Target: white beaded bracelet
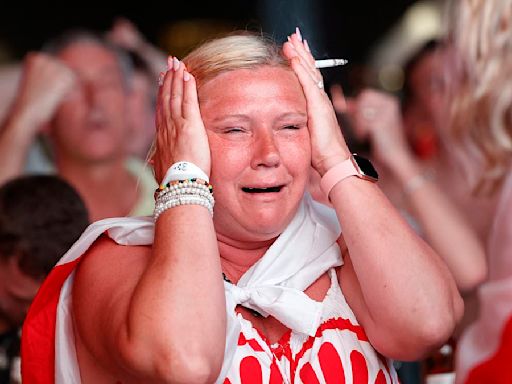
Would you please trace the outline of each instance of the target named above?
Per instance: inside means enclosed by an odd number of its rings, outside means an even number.
[[[162,213],[168,209],[179,206],[184,205],[199,205],[207,208],[211,215],[213,215],[213,206],[207,198],[201,196],[195,195],[184,195],[180,196],[175,196],[163,202],[157,201],[155,208],[154,215],[154,220],[155,222]]]
[[[194,181],[192,182],[186,181],[178,183],[171,184],[157,191],[156,197],[157,199],[171,192],[176,193],[195,193],[204,192],[205,194],[212,195],[212,192],[208,186],[204,184]]]

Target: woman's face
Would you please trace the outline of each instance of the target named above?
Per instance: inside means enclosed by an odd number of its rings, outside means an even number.
[[[199,93],[201,112],[207,130],[212,159],[211,180],[216,201],[214,219],[215,226],[218,233],[229,238],[244,241],[259,241],[268,240],[280,234],[293,217],[304,192],[308,177],[311,160],[309,133],[307,127],[306,101],[301,87],[294,73],[289,70],[267,66],[257,69],[237,70],[221,74],[203,85]]]

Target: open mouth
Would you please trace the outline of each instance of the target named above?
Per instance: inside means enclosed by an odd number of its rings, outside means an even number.
[[[276,193],[281,191],[281,189],[285,186],[281,185],[280,185],[278,186],[271,187],[261,188],[243,187],[242,190],[247,193]]]

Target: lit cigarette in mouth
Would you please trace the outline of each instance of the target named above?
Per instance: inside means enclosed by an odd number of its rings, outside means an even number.
[[[331,67],[340,66],[344,65],[348,63],[348,60],[344,59],[325,59],[321,60],[316,60],[315,63],[315,67],[318,68],[326,68]]]

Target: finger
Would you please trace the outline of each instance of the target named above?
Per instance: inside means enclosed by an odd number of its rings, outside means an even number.
[[[300,56],[295,50],[292,43],[288,42],[283,45],[283,52],[287,52],[287,56],[290,60],[290,61],[294,60],[298,60],[307,72],[309,76],[317,85],[320,80],[321,80],[321,76],[320,79],[319,79],[313,71],[309,68],[307,66],[304,62],[304,60]]]
[[[340,113],[346,113],[348,108],[347,103],[342,88],[339,84],[335,84],[330,87],[330,92],[332,103],[336,111]]]
[[[306,98],[310,102],[315,102],[310,99],[309,95],[314,94],[322,93],[322,94],[326,95],[322,88],[320,88],[318,82],[313,77],[307,67],[303,62],[300,57],[294,57],[291,61],[291,65],[299,80],[303,88]]]
[[[162,103],[163,79],[165,75],[166,74],[162,71],[160,75],[162,79],[162,84],[159,85],[158,90],[156,106],[155,121],[155,128],[156,132],[158,132],[163,120],[162,119]]]
[[[296,32],[289,36],[288,40],[293,46],[298,54],[307,64],[309,69],[320,76],[320,72],[316,69],[315,64],[315,60],[310,51],[306,47],[302,38],[300,31],[297,26]]]
[[[161,99],[160,99],[162,110],[162,117],[164,121],[164,125],[166,125],[165,122],[171,121],[172,117],[171,108],[170,104],[174,72],[172,69],[173,63],[173,58],[169,56],[168,61],[168,69],[164,77],[163,85],[161,87]]]
[[[197,91],[197,87],[195,79],[188,71],[184,71],[184,76],[183,74],[184,82],[183,100],[182,109],[182,114],[185,119],[196,120],[201,119],[200,109],[199,107]]]
[[[293,45],[291,41],[288,41],[283,44],[283,53],[285,57],[289,60],[290,60],[294,57],[300,56],[298,54],[298,53]]]
[[[175,57],[173,59],[173,67],[172,71],[174,72],[173,81],[171,89],[171,97],[170,102],[171,110],[171,114],[174,119],[182,117],[183,88],[183,73],[184,67],[182,63]]]

